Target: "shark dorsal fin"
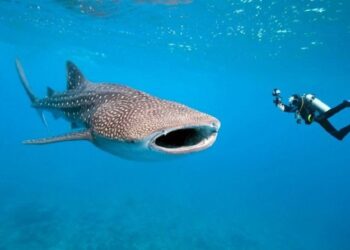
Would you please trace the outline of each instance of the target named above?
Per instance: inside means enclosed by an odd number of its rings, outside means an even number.
[[[67,89],[70,90],[75,89],[82,86],[86,84],[87,82],[85,78],[81,72],[75,64],[70,61],[67,61]]]
[[[52,97],[56,92],[50,87],[47,87],[47,95],[48,97]]]

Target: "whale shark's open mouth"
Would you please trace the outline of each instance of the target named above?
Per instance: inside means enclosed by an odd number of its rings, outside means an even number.
[[[202,126],[193,126],[185,127],[174,129],[169,130],[155,136],[151,143],[151,147],[158,151],[161,151],[165,153],[176,154],[184,154],[203,150],[211,146],[215,141],[218,133],[219,125],[214,124],[211,126],[206,125]]]

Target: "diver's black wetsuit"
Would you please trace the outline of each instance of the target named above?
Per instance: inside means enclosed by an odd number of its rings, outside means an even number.
[[[319,123],[324,129],[339,140],[342,140],[350,131],[350,125],[348,125],[339,130],[336,129],[328,120],[329,118],[345,108],[350,107],[350,102],[346,100],[342,102],[342,103],[326,112],[315,117],[315,121]]]
[[[342,140],[350,131],[350,125],[348,125],[343,128],[338,130],[330,123],[328,119],[345,108],[350,107],[350,101],[345,100],[342,103],[335,107],[330,109],[323,113],[318,112],[312,105],[308,100],[306,100],[305,96],[294,95],[294,97],[297,97],[297,101],[292,104],[288,105],[283,104],[280,98],[275,100],[275,104],[284,112],[292,113],[296,113],[297,117],[301,117],[305,122],[305,124],[310,125],[314,121],[320,124],[326,131],[339,140]],[[300,118],[296,120],[300,123],[300,119]]]

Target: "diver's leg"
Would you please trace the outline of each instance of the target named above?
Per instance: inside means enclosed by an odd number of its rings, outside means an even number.
[[[317,119],[320,120],[327,119],[334,115],[345,108],[350,107],[350,101],[346,100],[344,101],[340,104],[335,107],[332,108],[326,112],[320,115],[319,115]]]
[[[329,121],[324,119],[325,120],[319,121],[317,121],[327,132],[339,140],[342,140],[345,135],[345,134],[343,135],[337,130],[335,128]],[[349,131],[345,132],[348,133],[350,130],[350,125],[349,127]],[[345,133],[344,131],[343,133]]]
[[[350,125],[347,125],[347,126],[343,128],[338,131],[339,136],[342,140],[350,131]]]

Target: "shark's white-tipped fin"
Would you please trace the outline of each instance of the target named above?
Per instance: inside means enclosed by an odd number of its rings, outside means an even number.
[[[68,133],[63,135],[50,137],[44,138],[35,139],[23,141],[24,144],[35,145],[42,145],[54,143],[70,141],[83,140],[92,140],[92,136],[90,131],[88,130],[82,130],[84,131],[74,132]]]

